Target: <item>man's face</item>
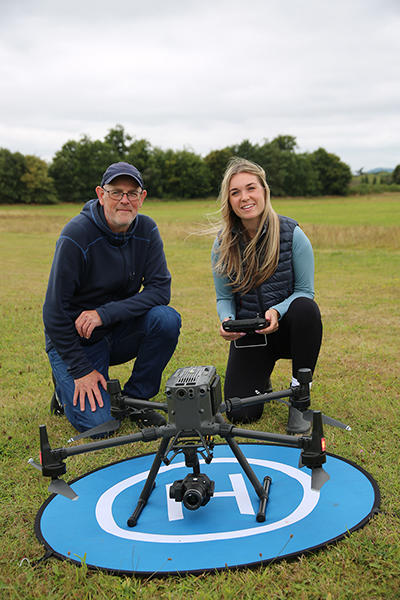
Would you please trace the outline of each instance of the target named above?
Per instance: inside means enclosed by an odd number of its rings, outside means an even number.
[[[134,220],[145,199],[147,192],[141,189],[137,182],[132,178],[128,176],[119,176],[103,187],[97,186],[96,192],[101,205],[103,206],[106,220],[111,230],[115,233],[121,233],[126,232]],[[121,199],[122,192],[124,194]]]

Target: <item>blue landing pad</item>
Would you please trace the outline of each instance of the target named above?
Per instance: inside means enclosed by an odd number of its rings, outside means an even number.
[[[127,520],[134,510],[155,455],[149,454],[134,457],[90,472],[70,484],[79,497],[75,502],[58,495],[51,495],[38,511],[35,524],[36,535],[41,543],[58,558],[67,559],[80,564],[83,559],[88,566],[122,574],[157,575],[192,573],[257,565],[315,550],[340,539],[366,524],[378,510],[380,501],[379,487],[369,474],[357,465],[340,457],[328,454],[324,468],[331,477],[319,492],[311,490],[311,470],[298,467],[300,449],[273,445],[248,443],[239,445],[261,483],[267,474],[272,478],[265,522],[256,522],[259,500],[252,486],[226,444],[217,445],[214,449],[214,458],[208,466],[200,459],[201,472],[215,482],[215,492],[208,504],[194,511],[188,510],[179,502],[169,499],[169,487],[175,480],[184,478],[191,470],[186,467],[182,456],[178,455],[170,465],[161,467],[156,480],[156,485],[135,527],[127,527]]]

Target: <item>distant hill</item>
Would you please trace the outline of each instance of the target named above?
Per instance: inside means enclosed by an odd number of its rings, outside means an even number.
[[[366,172],[368,174],[377,174],[382,172],[391,173],[392,173],[394,169],[392,168],[375,168]]]

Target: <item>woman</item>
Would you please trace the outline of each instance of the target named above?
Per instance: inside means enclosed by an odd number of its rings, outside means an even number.
[[[314,261],[312,247],[307,237],[294,220],[288,217],[278,216],[272,207],[264,170],[259,165],[240,158],[235,158],[230,161],[224,175],[220,193],[222,226],[213,245],[212,256],[213,271],[217,302],[217,311],[221,322],[220,335],[230,343],[230,348],[225,380],[225,398],[254,396],[257,392],[264,393],[270,389],[270,376],[278,358],[292,358],[292,385],[297,383],[296,375],[299,368],[309,368],[314,371],[322,339],[322,326],[320,312],[314,300]],[[242,319],[258,316],[265,316],[267,326],[253,334],[226,332],[221,323],[228,319]],[[261,405],[246,407],[227,414],[231,421],[253,422],[261,417],[263,409]],[[303,433],[309,429],[309,423],[302,419],[299,412],[290,409],[287,429],[288,433]]]

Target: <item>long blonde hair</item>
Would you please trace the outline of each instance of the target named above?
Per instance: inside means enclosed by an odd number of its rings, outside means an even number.
[[[239,157],[233,157],[228,164],[222,182],[219,196],[222,221],[222,227],[218,236],[219,247],[218,252],[218,259],[215,266],[217,272],[229,278],[234,292],[246,293],[266,280],[275,272],[279,259],[280,235],[279,217],[272,207],[270,199],[270,192],[264,169],[257,164]],[[245,231],[240,218],[233,211],[229,201],[229,187],[232,176],[244,172],[256,175],[265,192],[265,205],[256,234],[252,239],[246,240]],[[243,253],[241,249],[241,239],[247,241]]]

